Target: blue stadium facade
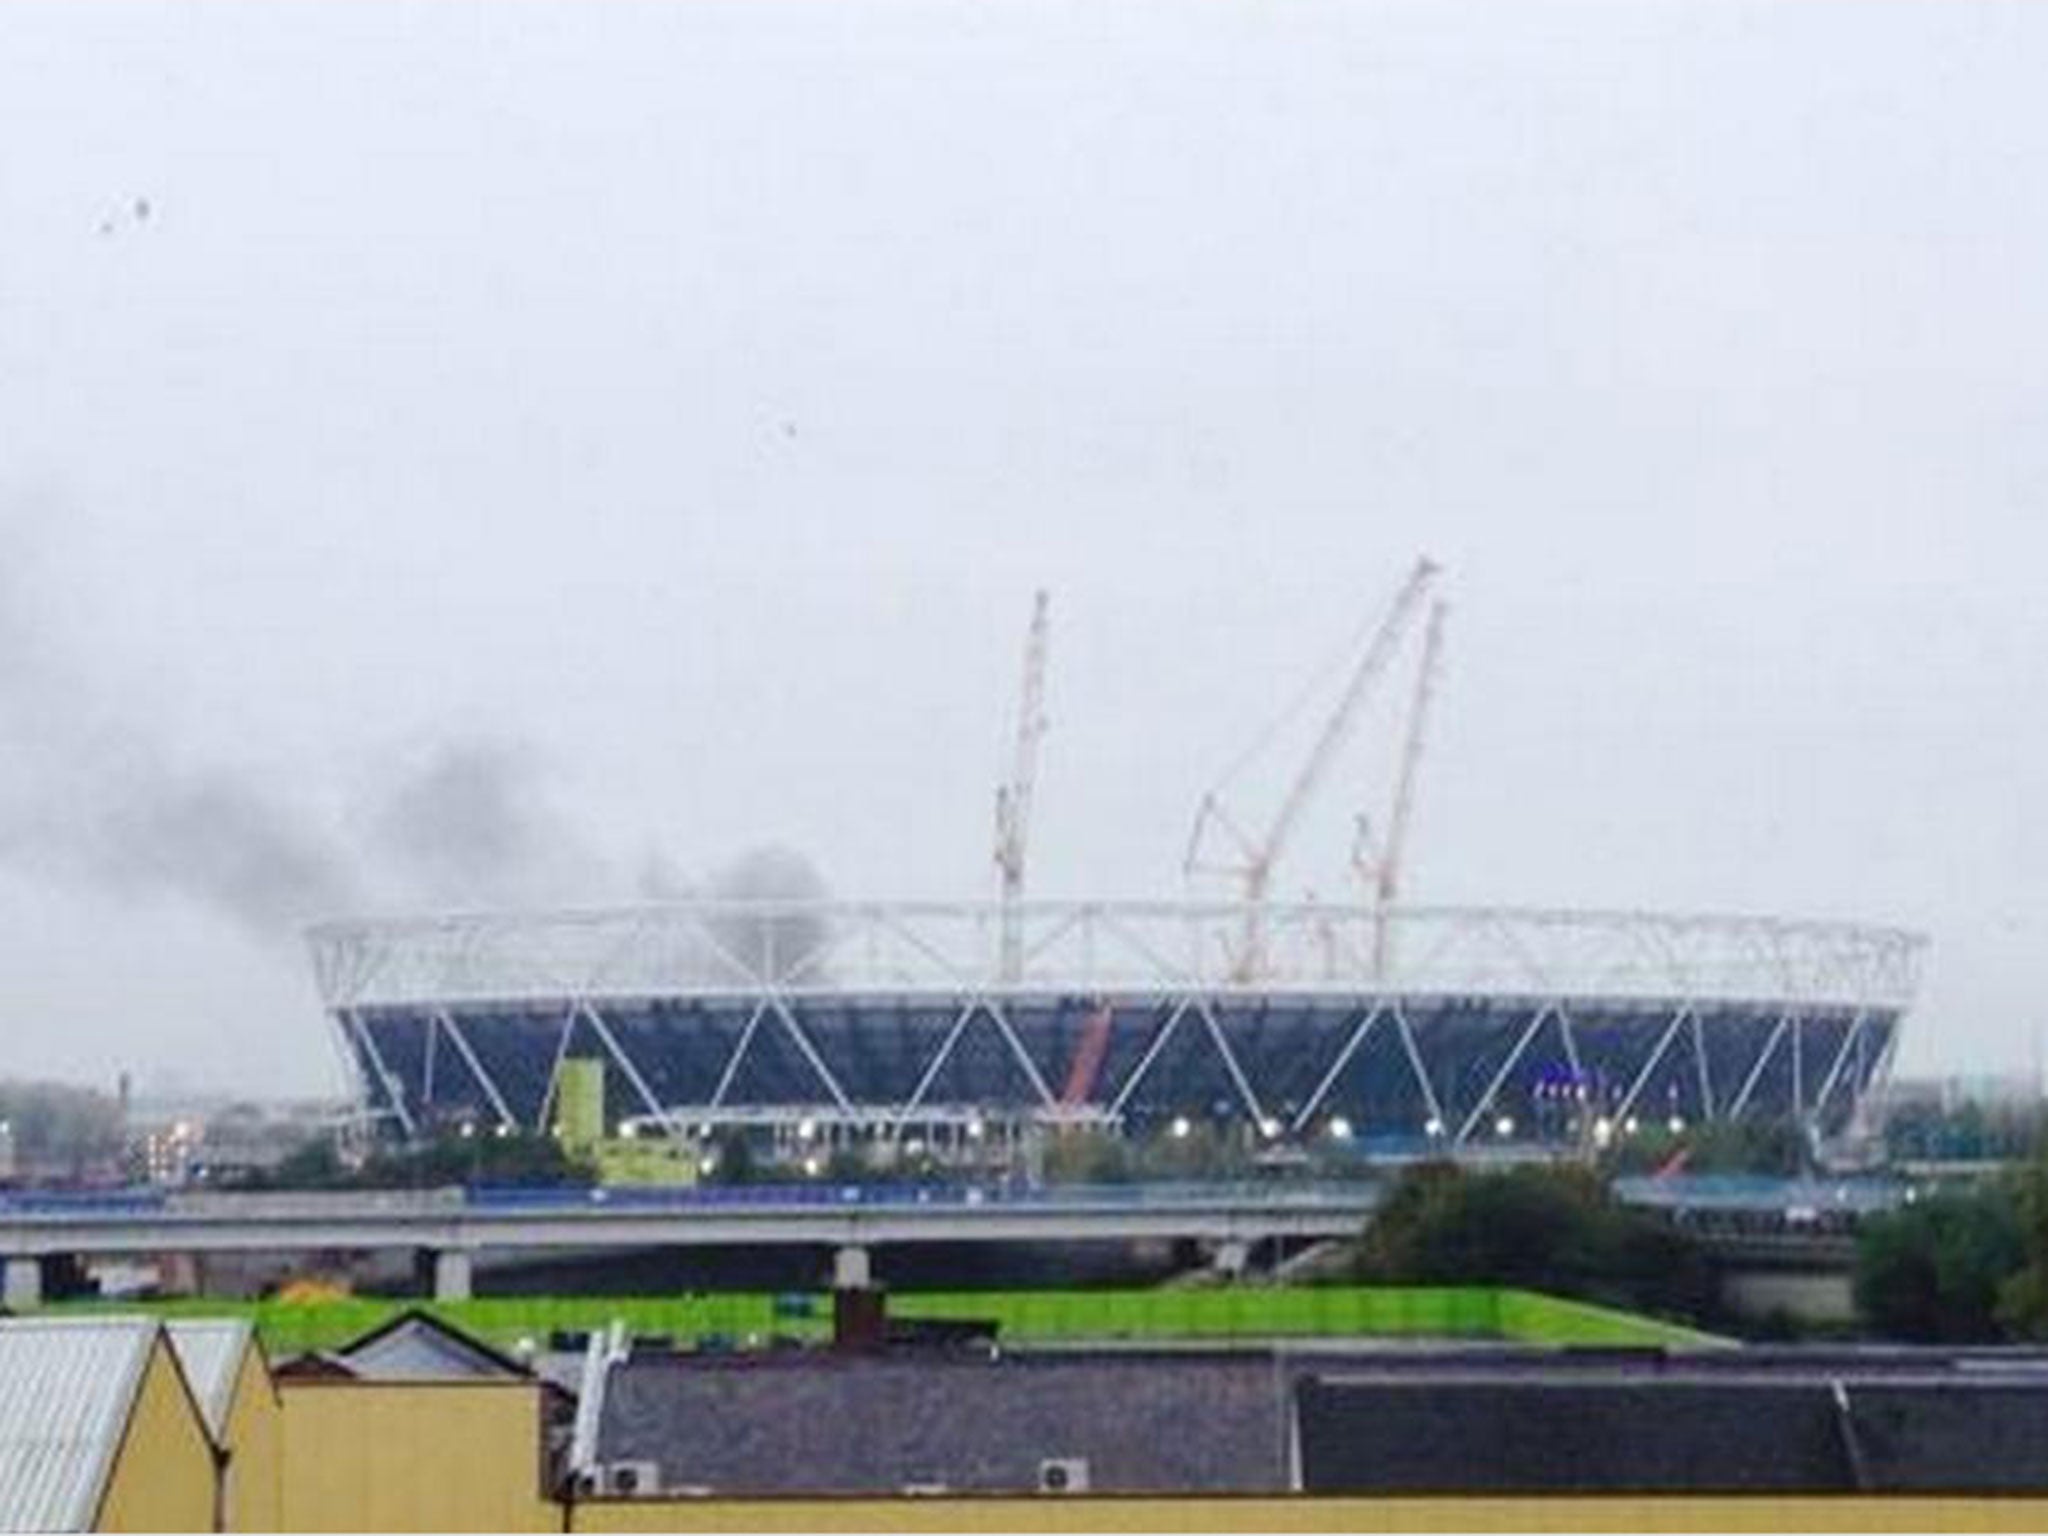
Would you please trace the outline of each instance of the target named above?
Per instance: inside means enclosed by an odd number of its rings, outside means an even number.
[[[931,1117],[1106,1124],[1140,1135],[1179,1119],[1246,1123],[1270,1141],[1334,1134],[1464,1148],[1622,1133],[1638,1124],[1751,1117],[1795,1123],[1821,1137],[1841,1134],[1888,1070],[1917,977],[1921,940],[1896,930],[1758,919],[1501,911],[1272,909],[1250,925],[1242,909],[1171,904],[1037,904],[1026,907],[728,903],[542,917],[466,918],[326,927],[313,937],[323,997],[366,1108],[401,1134],[455,1118],[539,1129],[549,1124],[557,1066],[572,1056],[604,1061],[611,1105],[677,1131],[794,1118],[880,1134]]]

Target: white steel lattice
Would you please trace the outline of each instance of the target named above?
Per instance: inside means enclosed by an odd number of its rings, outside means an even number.
[[[1157,992],[1209,995],[1450,996],[1721,1001],[1902,1010],[1911,1005],[1926,941],[1918,934],[1887,927],[1763,917],[1497,908],[1276,906],[1266,910],[1260,974],[1238,977],[1234,948],[1246,917],[1236,903],[1036,901],[1019,906],[1022,962],[1005,978],[1002,951],[1004,911],[997,903],[700,902],[540,914],[482,914],[324,924],[308,934],[319,990],[329,1010],[500,1001],[728,995],[793,997],[864,992],[968,996],[1087,995]],[[1382,923],[1388,938],[1376,965],[1375,932]]]

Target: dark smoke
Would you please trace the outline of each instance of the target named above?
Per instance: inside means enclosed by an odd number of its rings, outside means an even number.
[[[32,517],[26,507],[0,506],[0,870],[59,880],[134,901],[188,902],[265,941],[290,938],[309,921],[361,912],[449,906],[516,907],[588,900],[689,899],[700,890],[658,850],[648,850],[636,871],[599,855],[549,799],[545,761],[529,747],[471,738],[433,744],[373,782],[340,820],[231,762],[193,760],[153,727],[147,701],[109,689],[100,677],[74,663],[40,595],[76,589],[51,560],[56,516]],[[709,881],[708,895],[739,902],[819,899],[826,886],[808,860],[787,848],[763,847],[742,855]],[[747,965],[786,972],[823,942],[826,927],[816,917],[734,913],[720,918],[716,936]]]
[[[367,819],[367,851],[404,894],[431,903],[502,904],[553,899],[619,885],[546,799],[541,762],[532,750],[498,741],[444,742],[428,754],[418,769],[384,790]]]
[[[194,765],[148,729],[143,708],[105,694],[95,679],[74,665],[41,598],[72,587],[58,567],[53,536],[63,507],[24,507],[0,519],[0,738],[8,747],[0,766],[0,864],[107,890],[131,899],[183,898],[214,912],[252,933],[271,934],[353,902],[358,890],[332,838],[300,809],[245,775],[217,765]]]
[[[718,912],[708,924],[715,938],[730,954],[756,973],[778,980],[820,980],[820,952],[829,935],[829,926],[818,912]],[[814,865],[804,855],[782,846],[768,845],[747,851],[713,875],[708,894],[715,900],[739,903],[818,902],[829,896],[827,885]]]
[[[168,774],[120,794],[85,828],[87,869],[94,876],[127,894],[182,895],[222,914],[253,934],[268,935],[350,907],[360,891],[333,842],[299,813],[238,775],[220,770]]]

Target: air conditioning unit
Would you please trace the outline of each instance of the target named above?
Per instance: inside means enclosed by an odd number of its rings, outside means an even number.
[[[639,1460],[609,1463],[602,1470],[601,1491],[607,1495],[623,1497],[652,1495],[660,1490],[659,1467],[654,1461]]]
[[[1039,1463],[1038,1486],[1040,1492],[1050,1494],[1075,1494],[1088,1492],[1090,1486],[1089,1463],[1085,1457],[1046,1458]]]

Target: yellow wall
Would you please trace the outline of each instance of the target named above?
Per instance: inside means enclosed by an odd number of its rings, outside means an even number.
[[[227,1531],[271,1531],[281,1529],[283,1474],[283,1408],[261,1353],[252,1345],[243,1355],[225,1428],[225,1440],[229,1454],[223,1503]]]
[[[166,1335],[157,1333],[126,1430],[117,1449],[95,1523],[101,1531],[212,1531],[216,1494],[215,1459],[202,1417],[178,1370]]]
[[[1814,1531],[2031,1531],[2048,1529],[2048,1498],[1756,1495],[1703,1497],[1196,1498],[1176,1499],[1058,1497],[961,1499],[933,1498],[843,1500],[603,1500],[576,1504],[569,1529],[582,1532],[922,1532],[926,1531],[1293,1532],[1589,1531],[1593,1532]]]
[[[281,1528],[290,1531],[560,1531],[561,1508],[543,1497],[541,1486],[541,1387],[534,1381],[406,1382],[288,1380],[279,1384],[284,1406],[284,1472]]]

